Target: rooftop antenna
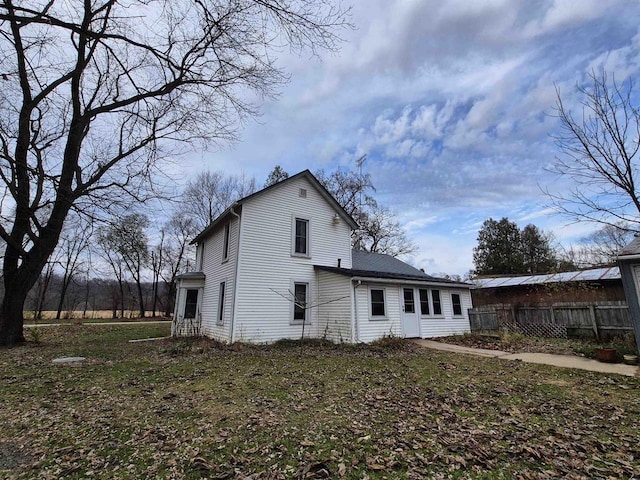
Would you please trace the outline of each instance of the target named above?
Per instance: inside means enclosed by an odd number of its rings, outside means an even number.
[[[365,153],[360,157],[356,160],[356,164],[359,170],[359,175],[361,183],[362,181],[362,167],[365,162],[367,158]],[[361,215],[363,206],[362,203],[362,193],[364,188],[364,184],[362,182],[360,186],[359,197],[359,212]],[[359,234],[358,243],[358,250],[363,250],[362,240],[362,236]]]
[[[366,154],[363,154],[357,161],[356,159],[356,164],[359,169],[359,174],[361,180],[362,178],[362,167],[366,160]],[[361,185],[359,195],[359,207],[361,211],[362,209],[362,192],[364,185]]]

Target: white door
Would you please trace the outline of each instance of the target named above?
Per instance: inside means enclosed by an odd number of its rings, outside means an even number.
[[[406,287],[402,289],[402,318],[403,334],[405,338],[413,338],[420,337],[419,317],[417,312],[416,303],[416,293],[414,288],[410,287]]]

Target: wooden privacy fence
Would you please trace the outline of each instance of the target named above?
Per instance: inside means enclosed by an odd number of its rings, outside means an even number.
[[[584,302],[558,303],[547,305],[542,304],[529,306],[524,306],[505,304],[488,305],[469,309],[470,326],[472,331],[490,331],[501,330],[521,332],[527,335],[566,338],[570,336],[593,336],[599,340],[623,335],[634,330],[626,301],[609,301],[607,302]]]

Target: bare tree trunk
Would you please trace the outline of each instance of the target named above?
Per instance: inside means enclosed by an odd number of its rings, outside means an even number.
[[[144,297],[143,293],[142,284],[140,280],[138,280],[140,279],[136,280],[136,284],[138,296],[139,308],[139,318],[144,318],[145,316],[145,312]]]
[[[56,318],[58,320],[60,319],[65,297],[70,283],[72,279],[72,276],[65,273],[63,277],[61,290],[60,292],[59,299],[57,307]]]
[[[19,343],[25,342],[25,338],[23,332],[24,321],[23,310],[26,297],[25,292],[29,290],[25,288],[7,286],[5,280],[5,295],[0,308],[0,314],[2,318],[0,325],[0,345],[13,345]]]

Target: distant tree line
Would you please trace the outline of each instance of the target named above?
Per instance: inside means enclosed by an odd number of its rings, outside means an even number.
[[[544,231],[532,224],[528,224],[521,231],[516,223],[505,217],[500,220],[486,219],[478,232],[477,245],[472,252],[475,269],[472,273],[477,276],[486,275],[534,274],[576,270],[589,267],[611,265],[615,263],[617,254],[633,237],[634,232],[631,225],[625,222],[619,222],[605,225],[590,235],[582,238],[579,245],[566,248],[556,245],[552,234]]]
[[[167,219],[159,224],[151,219],[152,212],[139,206],[135,209],[123,210],[106,218],[72,215],[67,219],[58,245],[27,297],[24,310],[39,319],[44,311],[53,312],[56,318],[91,315],[96,310],[111,312],[113,318],[171,315],[174,309],[177,275],[195,269],[195,249],[189,242],[234,202],[256,191],[256,180],[243,175],[228,175],[221,171],[203,171],[188,181],[182,192],[171,204],[172,212]],[[330,173],[320,170],[315,173],[318,179],[356,221],[360,227],[353,233],[352,242],[355,248],[397,256],[415,249],[390,211],[380,206],[373,197],[374,188],[369,175],[338,168]],[[288,178],[288,173],[278,166],[268,176],[265,187]]]

